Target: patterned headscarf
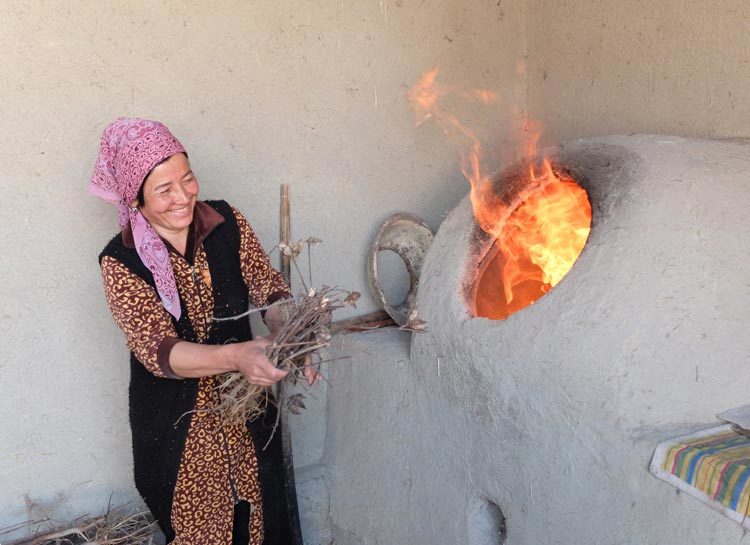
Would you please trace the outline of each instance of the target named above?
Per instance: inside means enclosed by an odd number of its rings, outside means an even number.
[[[120,117],[105,128],[100,145],[100,150],[88,190],[93,194],[118,207],[121,229],[130,224],[136,249],[141,260],[153,275],[158,293],[166,310],[178,320],[181,314],[180,302],[168,251],[165,244],[137,207],[129,206],[137,197],[139,190],[147,175],[157,164],[177,153],[185,153],[185,149],[164,125],[158,122],[140,119]]]

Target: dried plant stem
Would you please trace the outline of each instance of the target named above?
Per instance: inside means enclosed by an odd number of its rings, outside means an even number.
[[[292,262],[300,278],[300,280],[305,291],[309,291],[309,289],[306,284],[304,280],[303,276],[297,264],[296,259],[292,259]]]
[[[250,315],[259,312],[275,307],[283,305],[285,302],[285,300],[281,300],[268,305],[261,307],[255,307],[244,312],[240,314],[229,317],[223,318],[213,318],[213,321],[219,322],[236,320]]]
[[[44,545],[71,544],[76,543],[82,545],[152,545],[154,541],[154,533],[156,529],[156,523],[147,512],[143,512],[127,515],[109,509],[106,513],[97,517],[76,519],[71,526],[48,529],[43,533],[38,533],[30,537],[8,543],[8,545]],[[30,521],[27,525],[34,525]]]
[[[311,262],[311,244],[308,240],[307,244],[308,252],[308,257],[307,261],[308,267],[308,278],[311,284],[312,284],[312,274],[311,269],[312,271]]]
[[[277,411],[276,418],[271,432],[267,441],[263,447],[264,452],[270,444],[274,436],[279,424],[281,417],[282,411],[280,406]],[[283,388],[280,388],[280,396],[284,396]]]

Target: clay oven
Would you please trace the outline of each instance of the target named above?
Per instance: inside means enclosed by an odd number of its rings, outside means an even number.
[[[713,422],[716,412],[747,403],[750,380],[750,335],[746,334],[750,305],[750,148],[747,142],[694,140],[659,136],[619,136],[576,141],[547,151],[554,168],[567,171],[586,191],[592,208],[591,229],[583,251],[566,276],[541,299],[501,321],[475,317],[471,298],[488,244],[478,234],[468,196],[444,221],[424,261],[417,306],[429,325],[428,333],[413,336],[410,355],[431,412],[445,429],[429,467],[454,467],[439,484],[429,470],[415,471],[413,488],[430,489],[430,515],[423,515],[426,528],[436,519],[456,520],[456,505],[488,504],[501,513],[508,544],[527,545],[558,543],[671,543],[698,536],[735,536],[732,525],[716,525],[722,517],[690,498],[677,499],[672,488],[649,475],[647,468],[655,444],[663,438]]]

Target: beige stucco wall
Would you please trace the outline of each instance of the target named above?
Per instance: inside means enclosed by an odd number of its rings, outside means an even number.
[[[750,135],[750,89],[747,84],[750,73],[750,4],[741,0],[685,1],[654,0],[567,0],[557,1],[529,0],[528,5],[527,37],[529,52],[528,104],[530,115],[541,121],[545,128],[547,143],[579,137],[611,134],[658,133],[717,138]]]
[[[493,0],[478,0],[469,4],[447,0],[372,0],[229,2],[33,2],[10,0],[0,3],[0,112],[2,139],[0,150],[0,254],[3,264],[0,297],[0,527],[24,518],[24,494],[47,505],[59,520],[102,509],[113,491],[115,503],[133,498],[126,396],[128,370],[124,345],[105,308],[95,256],[116,229],[116,210],[84,193],[104,125],[118,115],[153,117],[166,122],[187,146],[205,196],[225,198],[246,212],[268,249],[277,233],[278,183],[292,183],[294,235],[316,235],[326,241],[313,263],[316,281],[365,290],[365,253],[381,221],[394,211],[407,210],[422,216],[436,229],[444,214],[466,191],[454,152],[436,129],[417,129],[404,95],[421,73],[438,63],[451,79],[512,91],[519,89],[515,65],[524,52],[522,2],[510,7]],[[507,134],[501,113],[494,118],[482,117],[493,128],[490,144],[499,145]],[[365,296],[361,311],[373,310]]]

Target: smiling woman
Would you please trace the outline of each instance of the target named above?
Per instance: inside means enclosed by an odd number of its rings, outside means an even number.
[[[248,320],[214,320],[239,315],[251,305],[264,306],[290,294],[280,274],[274,270],[245,217],[224,201],[198,201],[199,186],[182,145],[163,124],[147,120],[119,118],[105,129],[89,191],[119,207],[121,231],[107,245],[99,257],[106,297],[115,322],[123,332],[132,358],[129,398],[136,486],[169,540],[175,544],[291,544],[287,501],[284,490],[280,435],[276,433],[264,451],[276,418],[274,404],[265,402],[266,412],[251,422],[238,425],[222,421],[216,411],[219,402],[216,375],[239,370],[253,384],[269,387],[288,374],[272,365],[265,353],[269,338],[253,339]],[[280,313],[273,307],[264,316],[272,336],[282,327]]]

